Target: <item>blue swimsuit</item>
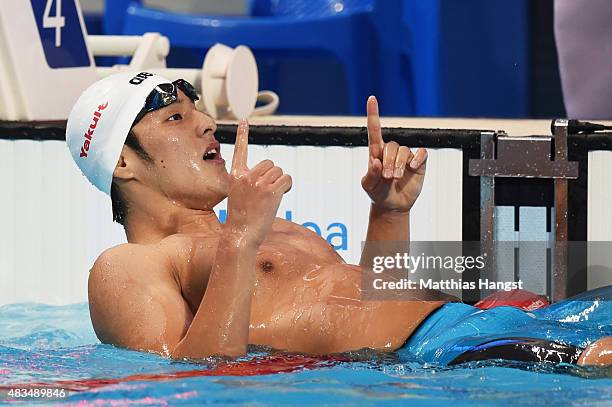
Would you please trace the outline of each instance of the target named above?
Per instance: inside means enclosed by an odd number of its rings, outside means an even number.
[[[539,310],[527,312],[514,307],[505,306],[484,310],[463,303],[448,303],[428,316],[398,352],[409,352],[428,363],[451,364],[461,360],[463,354],[497,354],[489,349],[510,349],[527,348],[531,351],[543,351],[536,340],[542,343],[552,343],[553,348],[546,347],[546,352],[567,345],[565,351],[572,349],[580,351],[589,344],[603,337],[612,335],[612,285],[589,291]],[[513,360],[528,360],[519,358]]]

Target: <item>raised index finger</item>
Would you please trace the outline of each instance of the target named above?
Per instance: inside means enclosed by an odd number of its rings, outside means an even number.
[[[376,98],[373,96],[369,96],[367,103],[367,118],[368,140],[370,157],[382,159],[382,155],[384,146],[384,142],[382,136],[378,105]]]
[[[235,176],[237,172],[242,171],[247,169],[248,141],[248,134],[249,130],[248,123],[246,119],[241,119],[238,126],[237,130],[236,139],[232,161],[231,171]]]

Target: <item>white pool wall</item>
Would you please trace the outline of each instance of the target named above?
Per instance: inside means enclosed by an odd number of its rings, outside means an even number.
[[[0,140],[0,230],[0,304],[31,301],[53,304],[63,304],[86,301],[88,271],[101,251],[126,241],[122,227],[112,221],[110,198],[94,188],[79,172],[61,141]],[[313,222],[320,228],[324,237],[328,234],[327,228],[334,223],[342,223],[347,228],[347,250],[338,251],[347,262],[358,262],[361,243],[365,235],[368,219],[369,200],[359,184],[367,165],[367,148],[321,147],[249,146],[249,164],[253,165],[265,158],[272,159],[294,178],[294,188],[285,196],[278,213],[281,218],[290,210],[296,223]],[[431,150],[423,193],[411,213],[412,239],[426,241],[434,240],[461,241],[462,151],[455,149]],[[233,145],[222,145],[222,152],[229,166]],[[332,227],[328,233],[339,232],[339,227]],[[224,201],[218,209],[226,209]]]

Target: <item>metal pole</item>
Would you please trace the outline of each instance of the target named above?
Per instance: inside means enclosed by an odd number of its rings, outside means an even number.
[[[553,275],[551,279],[552,289],[552,301],[556,302],[567,298],[568,272],[567,268],[568,264],[568,178],[555,178],[554,182],[555,200],[555,213],[554,254]],[[568,129],[568,120],[556,120],[553,127],[553,132],[555,147],[555,161],[567,161],[568,157],[568,147],[567,143]]]
[[[480,227],[480,234],[481,254],[485,257],[486,267],[484,270],[487,278],[492,281],[496,281],[497,273],[497,269],[494,230],[495,232],[495,178],[492,176],[482,176],[480,179],[480,210],[481,214]],[[481,159],[495,159],[495,133],[486,132],[481,134]],[[489,294],[488,293],[481,293],[480,298]]]

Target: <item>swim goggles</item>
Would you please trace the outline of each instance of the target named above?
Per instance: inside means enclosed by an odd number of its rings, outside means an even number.
[[[169,83],[163,83],[156,86],[147,97],[144,106],[136,116],[132,126],[136,125],[147,113],[167,106],[174,102],[178,99],[178,89],[179,89],[194,102],[199,99],[195,88],[190,83],[183,79],[179,79]]]

